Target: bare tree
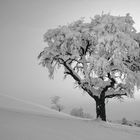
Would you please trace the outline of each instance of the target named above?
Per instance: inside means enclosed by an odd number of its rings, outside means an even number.
[[[60,26],[57,28],[48,30],[44,36],[44,40],[48,46],[39,54],[40,64],[45,67],[49,70],[50,77],[53,78],[54,74],[54,69],[59,69],[62,65],[64,68],[64,76],[67,77],[68,75],[72,77],[76,83],[78,87],[84,90],[89,96],[95,100],[96,104],[96,110],[97,118],[100,118],[104,121],[106,121],[106,117],[105,100],[112,97],[122,98],[122,96],[133,97],[134,91],[134,87],[140,88],[140,51],[139,40],[140,38],[133,26],[134,22],[132,18],[128,13],[124,16],[113,16],[109,14],[103,14],[101,15],[96,15],[89,23],[85,23],[83,19],[74,22],[68,25]]]
[[[60,101],[60,97],[59,96],[55,96],[51,98],[51,102],[53,105],[52,104],[51,108],[56,110],[60,112],[64,109],[64,106],[59,103]]]

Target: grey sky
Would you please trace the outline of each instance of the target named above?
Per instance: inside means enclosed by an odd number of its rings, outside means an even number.
[[[0,0],[0,69],[0,93],[8,94],[14,96],[24,99],[35,101],[45,104],[49,97],[57,94],[61,96],[68,102],[72,101],[76,103],[79,99],[84,101],[91,100],[88,96],[80,94],[83,91],[73,88],[73,81],[70,79],[64,81],[62,77],[62,71],[57,72],[54,80],[49,80],[47,70],[38,65],[37,56],[41,50],[45,47],[45,43],[43,43],[43,34],[48,30],[46,29],[57,27],[57,26],[69,23],[81,17],[85,17],[87,20],[92,17],[96,14],[101,14],[102,10],[106,13],[110,12],[111,14],[116,15],[124,15],[129,12],[133,17],[135,21],[135,26],[138,31],[140,31],[140,19],[139,15],[140,11],[139,4],[140,6],[140,0],[76,0]]]

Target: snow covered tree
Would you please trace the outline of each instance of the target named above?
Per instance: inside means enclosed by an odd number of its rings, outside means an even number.
[[[51,106],[51,108],[56,110],[60,112],[64,109],[64,106],[59,103],[60,101],[60,97],[59,96],[55,96],[51,98],[51,104],[52,102],[53,106]]]
[[[55,69],[64,68],[64,76],[67,77],[68,75],[72,77],[79,88],[83,89],[89,96],[95,100],[96,104],[96,108],[97,118],[100,118],[104,121],[106,121],[106,117],[105,102],[106,99],[116,97],[120,98],[123,96],[133,97],[135,87],[140,88],[140,51],[139,40],[140,38],[133,25],[134,23],[132,18],[128,13],[124,16],[115,16],[108,14],[103,14],[101,15],[97,15],[88,23],[85,22],[83,18],[72,23],[67,25],[61,26],[54,29],[50,29],[45,33],[44,37],[44,41],[47,42],[47,47],[39,54],[40,64],[48,69],[50,78],[53,78]]]

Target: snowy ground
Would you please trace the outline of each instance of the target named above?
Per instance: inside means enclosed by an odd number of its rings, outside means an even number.
[[[78,119],[65,114],[54,111],[47,108],[43,108],[43,107],[31,104],[28,104],[17,100],[15,101],[7,98],[9,103],[9,104],[13,105],[13,106],[8,108],[8,106],[5,107],[1,105],[0,108],[0,140],[140,140],[140,128],[132,126],[124,126],[117,124],[106,123],[93,120],[88,120]],[[6,97],[1,97],[1,101],[2,99],[6,101]],[[24,106],[25,103],[25,109],[21,108],[20,107],[20,106]],[[16,104],[16,105],[15,109],[14,104]]]

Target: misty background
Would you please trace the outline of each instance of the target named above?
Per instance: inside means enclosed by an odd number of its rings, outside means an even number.
[[[110,13],[113,15],[124,15],[128,12],[132,16],[135,22],[135,27],[139,33],[140,31],[140,19],[139,15],[140,11],[139,4],[140,6],[140,0],[116,0],[118,1],[110,0],[0,0],[0,94],[8,95],[13,97],[51,107],[50,101],[50,97],[57,95],[61,97],[61,104],[65,106],[64,112],[69,113],[72,108],[76,107],[80,107],[84,108],[84,111],[90,113],[95,116],[95,105],[93,100],[81,90],[74,88],[74,83],[73,79],[69,77],[65,80],[63,78],[63,74],[62,70],[56,71],[54,80],[49,79],[47,70],[38,65],[37,57],[40,52],[46,45],[43,41],[43,35],[48,29],[73,22],[81,17],[85,17],[85,21],[89,21],[91,16],[92,17],[97,14],[106,13]],[[122,119],[122,116],[132,120],[140,119],[140,113],[139,109],[140,103],[140,91],[135,93],[135,99],[126,99],[122,102],[115,100],[110,99],[107,105],[107,117],[113,120],[118,119]],[[9,104],[6,102],[1,102],[1,104]]]

